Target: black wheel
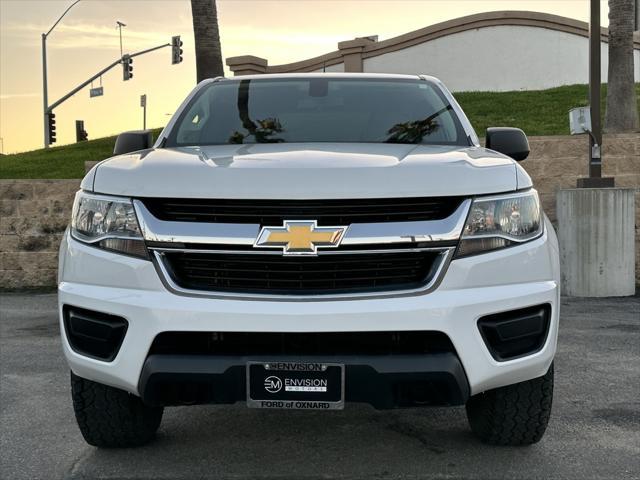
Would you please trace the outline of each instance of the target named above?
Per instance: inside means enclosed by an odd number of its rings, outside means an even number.
[[[121,390],[81,378],[71,372],[71,381],[73,405],[77,422],[83,436],[88,444],[98,447],[131,447],[143,445],[152,440],[160,424],[163,412],[163,407],[152,407],[144,405],[140,398]]]
[[[472,430],[483,442],[495,445],[528,445],[538,442],[544,434],[550,417],[553,393],[554,373],[552,364],[544,376],[531,380],[491,390],[471,397],[466,404],[467,417]]]

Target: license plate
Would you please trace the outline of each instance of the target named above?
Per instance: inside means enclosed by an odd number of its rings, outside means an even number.
[[[308,409],[327,410],[344,408],[344,365],[327,363],[273,362],[248,362],[247,367],[247,405],[251,408],[294,409]]]

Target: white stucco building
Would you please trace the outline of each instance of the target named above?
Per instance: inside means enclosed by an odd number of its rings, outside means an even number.
[[[499,91],[544,89],[564,85],[588,83],[588,24],[574,19],[536,12],[502,11],[472,15],[433,25],[382,41],[372,38],[362,38],[338,43],[337,51],[289,64],[271,66],[266,59],[248,55],[228,58],[227,63],[235,75],[254,73],[322,72],[423,73],[439,77],[452,91]],[[608,44],[608,30],[603,28],[601,32],[602,66],[602,81],[607,82]],[[640,35],[636,34],[634,41],[635,81],[640,83]]]

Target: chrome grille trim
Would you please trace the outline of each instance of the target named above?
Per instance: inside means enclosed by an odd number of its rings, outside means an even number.
[[[421,295],[431,292],[441,283],[461,235],[472,203],[472,199],[465,199],[449,217],[439,220],[350,224],[344,236],[340,249],[318,250],[317,255],[374,254],[431,251],[440,252],[434,263],[435,272],[422,286],[410,289],[355,293],[299,294],[293,295],[212,291],[183,288],[173,280],[164,255],[171,252],[186,252],[206,254],[253,255],[271,255],[282,256],[282,252],[252,248],[262,225],[254,224],[208,223],[198,222],[164,221],[154,217],[141,200],[134,199],[133,203],[144,238],[148,245],[152,260],[161,280],[167,289],[177,295],[203,298],[241,300],[298,302],[372,299]]]
[[[235,250],[231,249],[227,250],[214,248],[210,249],[171,247],[156,247],[152,246],[148,249],[159,253],[166,252],[206,253],[217,254],[267,255],[282,256],[282,251],[266,250]],[[447,247],[417,247],[413,248],[410,247],[406,248],[382,249],[350,250],[319,250],[316,255],[325,256],[323,255],[360,254],[373,254],[396,253],[406,253],[426,251],[440,251],[447,250]]]
[[[340,245],[366,245],[426,242],[447,242],[459,240],[471,205],[471,199],[465,199],[455,212],[445,219],[426,221],[351,224],[348,228]],[[240,245],[253,246],[261,225],[254,224],[203,223],[164,221],[155,218],[140,200],[134,200],[134,206],[143,235],[146,241],[152,242],[223,245]]]
[[[156,242],[185,243],[243,245],[253,245],[261,227],[256,224],[197,223],[185,222],[162,221],[153,216],[140,200],[134,199],[133,204],[145,241]]]
[[[440,251],[436,271],[428,282],[418,288],[407,290],[394,290],[387,292],[373,292],[338,294],[304,295],[295,295],[259,294],[253,293],[247,294],[223,292],[215,292],[182,288],[176,284],[168,270],[164,260],[162,250],[185,251],[193,252],[193,250],[183,249],[152,249],[152,255],[153,263],[163,283],[168,290],[175,294],[183,296],[205,298],[250,301],[276,301],[299,302],[315,302],[345,300],[380,299],[395,297],[415,296],[426,294],[436,289],[442,280],[455,251],[455,247],[442,248],[408,249],[411,251],[432,250]],[[380,253],[376,250],[358,250],[345,253]],[[398,252],[399,250],[394,249],[381,251],[386,253],[393,252]],[[326,251],[322,255],[339,253]],[[214,250],[205,250],[206,253],[214,253]]]

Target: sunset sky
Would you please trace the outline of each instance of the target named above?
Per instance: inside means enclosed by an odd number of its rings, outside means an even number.
[[[104,97],[89,99],[88,87],[57,109],[58,145],[75,141],[75,119],[83,119],[90,139],[142,127],[142,110],[139,105],[139,95],[146,93],[148,97],[147,126],[161,127],[195,84],[195,69],[190,0],[83,0],[71,10],[48,38],[49,99],[51,103],[120,56],[116,19],[128,24],[123,31],[125,53],[137,51],[170,41],[171,35],[181,35],[184,43],[184,63],[171,66],[169,48],[134,59],[134,79],[123,83],[121,67],[115,68],[103,77]],[[551,13],[588,21],[589,0],[486,1],[430,0],[296,0],[282,1],[260,0],[217,0],[223,57],[250,54],[267,58],[272,65],[300,60],[335,50],[339,41],[367,35],[377,35],[382,40],[445,20],[479,12],[499,10],[529,10]],[[72,0],[0,0],[0,147],[5,154],[42,147],[42,79],[40,37],[66,8]],[[607,25],[607,1],[602,1],[603,26]]]

